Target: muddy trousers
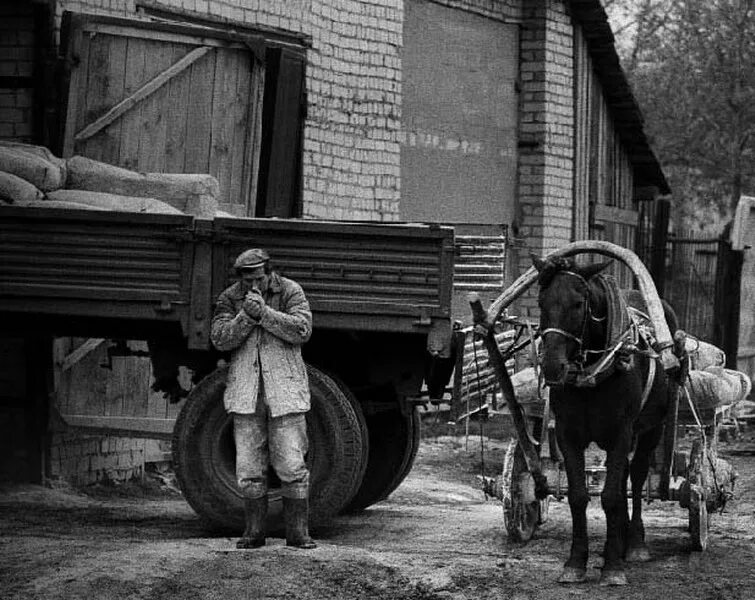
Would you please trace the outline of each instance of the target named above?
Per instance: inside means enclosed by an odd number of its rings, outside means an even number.
[[[286,545],[308,550],[317,547],[308,534],[308,498],[309,474],[305,461],[308,444],[305,415],[301,413],[271,418],[262,402],[258,402],[258,411],[254,414],[233,414],[234,436],[236,447],[236,472],[239,486],[245,498],[246,530],[236,546],[243,549],[260,547],[265,544],[264,524],[267,505],[267,468],[270,463],[281,481],[281,489],[286,527]]]
[[[293,499],[308,499],[309,473],[305,460],[308,444],[305,413],[290,414],[274,418],[270,416],[264,403],[258,401],[256,414],[233,413],[234,437],[236,449],[236,470],[237,482],[245,498],[254,499],[264,497],[267,493],[268,464],[272,466],[281,483],[281,497]]]

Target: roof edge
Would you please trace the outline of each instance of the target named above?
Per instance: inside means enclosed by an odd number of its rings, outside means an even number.
[[[582,27],[594,68],[603,89],[604,96],[613,118],[617,133],[627,146],[630,161],[640,177],[639,185],[655,185],[661,194],[670,194],[671,190],[657,157],[651,147],[644,130],[644,119],[622,66],[615,45],[615,38],[604,8],[599,0],[570,0],[572,16]]]

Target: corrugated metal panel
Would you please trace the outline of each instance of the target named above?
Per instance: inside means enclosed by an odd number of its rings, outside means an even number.
[[[177,300],[183,295],[188,283],[185,279],[183,250],[174,230],[191,225],[191,217],[175,216],[167,220],[164,215],[127,215],[108,213],[106,217],[93,211],[69,211],[5,208],[0,223],[0,296],[53,297],[60,301],[67,299],[131,299],[136,301]]]
[[[421,308],[427,311],[429,316],[448,316],[449,288],[449,266],[443,263],[450,258],[453,236],[452,230],[433,227],[395,225],[341,224],[337,227],[325,222],[286,222],[284,228],[274,221],[251,220],[217,221],[218,239],[229,241],[224,259],[226,278],[221,284],[226,285],[236,278],[231,266],[237,254],[248,247],[259,246],[268,250],[278,271],[302,284],[314,309],[325,310],[330,303],[338,303],[340,310],[359,312],[368,304],[379,305],[381,314],[403,313]]]
[[[506,242],[506,234],[504,230],[496,234],[479,234],[457,235],[455,242],[455,261],[454,292],[465,299],[468,293],[475,292],[484,298],[494,299],[505,290]],[[488,361],[488,355],[480,340],[475,340],[471,328],[466,328],[461,366],[459,405],[464,413],[467,407],[473,409],[486,402],[491,395],[500,393],[499,386],[495,374]],[[513,341],[514,333],[511,329],[496,334],[496,340],[500,348],[504,349]],[[508,365],[513,370],[513,360]]]
[[[457,235],[455,243],[456,251],[454,279],[454,289],[458,292],[476,292],[480,293],[491,292],[499,294],[504,290],[504,284],[506,253],[506,238],[504,234],[498,235]]]

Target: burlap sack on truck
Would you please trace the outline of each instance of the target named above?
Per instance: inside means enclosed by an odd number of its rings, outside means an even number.
[[[65,161],[54,156],[46,147],[36,146],[7,141],[0,141],[0,171],[11,173],[31,183],[43,192],[57,190],[64,186],[66,179],[66,170]]]
[[[43,200],[44,194],[34,185],[25,179],[11,173],[0,171],[0,200],[2,200],[2,205],[9,203],[15,205],[19,205],[35,201]]]
[[[20,204],[18,206],[37,208],[50,208],[73,209],[97,211],[112,212],[109,209],[92,205],[67,201],[42,199]]]
[[[154,198],[167,203],[184,213],[207,218],[212,218],[218,210],[219,182],[213,176],[205,174],[184,174],[140,173],[83,157],[75,156],[67,160],[68,177],[65,188],[110,193],[125,196]]]
[[[123,196],[109,193],[80,190],[60,190],[46,194],[49,200],[77,203],[108,210],[154,214],[183,214],[181,211],[165,202],[152,198]]]
[[[65,172],[66,164],[65,159],[57,156],[48,148],[44,146],[29,144],[12,140],[0,140],[0,146],[4,146],[18,149],[33,154],[50,162]]]

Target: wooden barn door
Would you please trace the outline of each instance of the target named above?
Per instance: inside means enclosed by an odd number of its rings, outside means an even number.
[[[220,184],[220,209],[238,216],[254,216],[256,204],[265,72],[265,48],[261,39],[202,27],[86,15],[69,15],[64,29],[66,50],[71,68],[63,150],[65,157],[77,154],[142,172],[208,173],[216,177]]]

